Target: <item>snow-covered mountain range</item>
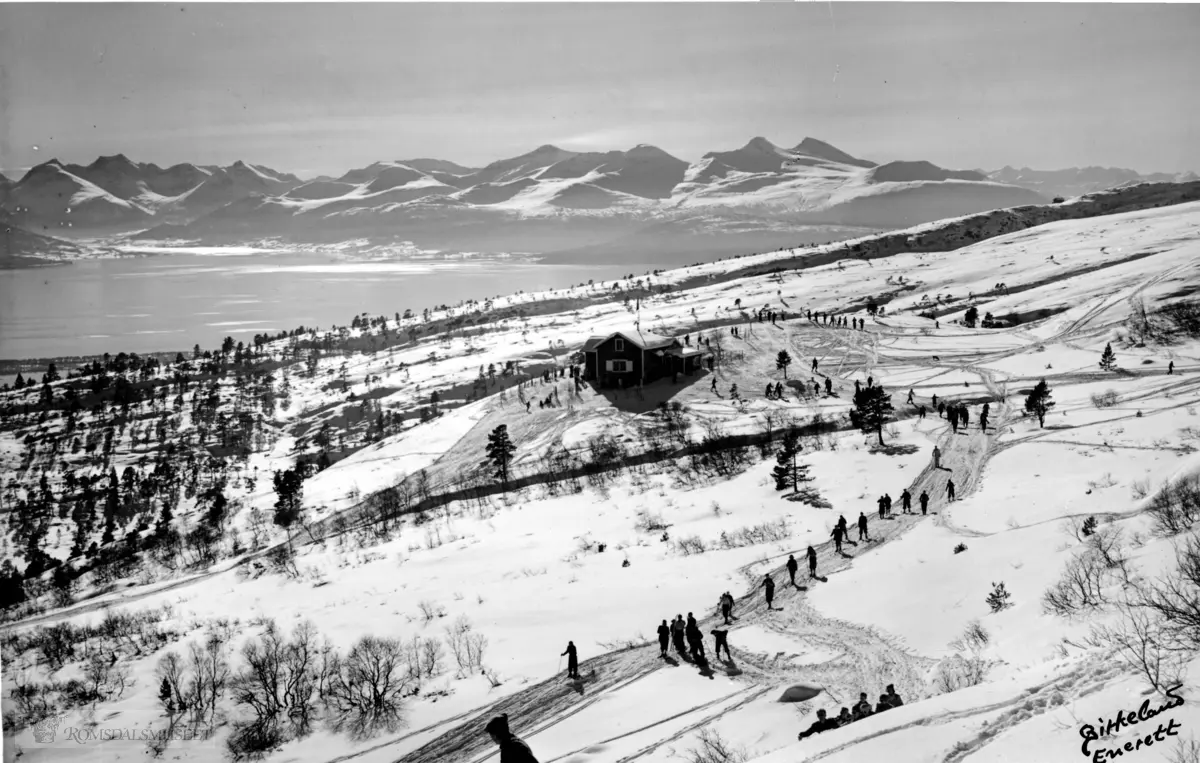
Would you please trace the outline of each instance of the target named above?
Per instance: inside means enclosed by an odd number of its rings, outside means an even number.
[[[365,238],[377,243],[409,240],[421,248],[447,251],[522,252],[569,260],[585,256],[649,258],[679,255],[702,257],[842,238],[851,231],[892,229],[992,209],[1044,202],[1057,195],[1072,196],[1152,178],[1125,170],[1086,169],[1045,172],[1007,168],[994,172],[944,169],[925,161],[897,161],[881,164],[857,158],[823,141],[808,137],[790,149],[758,136],[737,150],[709,152],[692,164],[644,143],[626,151],[576,152],[549,145],[478,168],[430,158],[378,162],[337,176],[309,180],[240,161],[227,167],[180,164],[167,168],[134,162],[122,155],[100,158],[86,166],[49,161],[33,168],[18,181],[0,184],[0,207],[16,226],[60,236],[137,232],[142,239],[182,239],[215,245],[269,239],[298,243],[323,243]]]

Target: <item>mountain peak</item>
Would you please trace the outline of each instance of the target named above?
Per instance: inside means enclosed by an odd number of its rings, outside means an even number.
[[[759,136],[750,140],[743,148],[743,150],[767,151],[772,152],[776,150],[776,146],[770,141],[763,137]]]
[[[869,168],[877,165],[873,162],[856,158],[824,141],[810,137],[806,137],[791,150],[795,152],[820,159]]]
[[[131,160],[123,154],[121,153],[111,156],[99,156],[88,168],[95,168],[116,165],[124,165],[135,166]]]
[[[530,153],[536,154],[555,153],[560,153],[564,151],[553,144],[544,144]]]

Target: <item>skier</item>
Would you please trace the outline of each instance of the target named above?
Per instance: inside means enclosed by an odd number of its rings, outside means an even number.
[[[817,712],[818,720],[813,723],[806,731],[802,732],[798,735],[798,739],[802,740],[812,735],[836,728],[836,722],[826,719],[826,710],[820,708]]]
[[[1173,375],[1174,364],[1173,361],[1170,361],[1168,367],[1168,375]]]
[[[564,655],[568,656],[568,677],[578,679],[578,664],[576,648],[572,641],[569,641],[567,648],[560,656]]]
[[[831,534],[835,544],[835,551],[839,554],[843,554],[842,550],[843,530],[840,524],[835,526]]]
[[[981,431],[986,431],[989,417],[990,405],[985,403],[982,409],[980,419]]]
[[[860,701],[853,706],[853,719],[857,721],[870,716],[873,712],[871,704],[867,699],[867,692],[860,692]]]
[[[711,386],[710,388],[712,392],[716,393],[717,391],[717,382],[715,376],[714,376],[711,381]]]
[[[485,730],[500,750],[500,760],[504,763],[538,763],[528,744],[511,733],[509,729],[507,712],[495,717],[486,725]]]
[[[810,545],[807,550],[806,554],[810,573],[810,578],[817,578],[817,556],[814,548]]]
[[[967,407],[964,406],[959,408],[959,422],[964,430],[968,428],[969,422],[969,416]]]
[[[909,404],[913,404],[914,402],[914,394],[913,389],[910,388],[910,390],[908,394],[907,403]]]
[[[730,624],[730,619],[732,611],[733,601],[733,597],[726,591],[721,598],[721,611],[726,625]]]
[[[945,417],[945,411],[946,407],[944,401],[937,404],[937,409],[940,417]]]
[[[884,497],[880,496],[877,501],[878,505],[878,515],[880,520],[885,519],[886,503]]]
[[[910,493],[906,487],[902,493],[901,498],[903,513],[907,514],[911,513],[911,502],[912,498]]]
[[[825,385],[826,395],[832,395],[832,382],[830,378],[826,376]]]
[[[724,649],[727,658],[732,660],[727,641],[727,631],[719,628],[711,631],[714,637],[715,649],[715,658],[720,659],[720,651]]]
[[[798,569],[798,562],[794,559],[794,555],[789,555],[789,558],[786,564],[786,568],[789,574],[790,582],[793,587],[796,587],[795,576]]]
[[[935,392],[932,396],[931,400],[931,404],[933,407],[937,407],[938,403],[937,396]]]
[[[677,614],[677,617],[671,625],[673,646],[678,654],[683,655],[686,653],[684,642],[685,625],[681,614]]]
[[[773,399],[774,385],[768,382],[765,389],[765,397],[768,399]]]
[[[889,493],[885,493],[883,498],[885,505],[885,512],[889,517],[892,512],[892,500]]]
[[[864,513],[860,512],[860,516],[858,520],[858,536],[859,540],[864,540],[869,542],[867,519]]]
[[[660,656],[664,658],[667,657],[667,652],[671,630],[665,618],[657,630],[660,647]]]
[[[847,541],[849,540],[849,536],[847,524],[847,520],[845,519],[844,515],[839,515],[838,524],[840,528],[843,539]]]
[[[921,510],[923,516],[927,514],[927,508],[929,500],[929,497],[926,491],[923,490],[922,495],[918,498],[921,505]]]
[[[952,502],[955,500],[955,485],[952,479],[949,479],[947,485],[947,492],[948,500]]]
[[[899,695],[895,692],[894,685],[889,684],[886,688],[886,692],[884,696],[888,701],[889,705],[894,708],[902,706],[903,704],[902,700]]]
[[[765,596],[768,607],[769,610],[773,608],[773,600],[775,584],[768,573],[759,587],[765,587]]]
[[[818,370],[818,359],[814,357],[812,360],[811,367],[812,373],[816,373]]]
[[[939,447],[935,445],[932,452],[933,460],[935,469],[940,469],[940,460],[941,452]]]
[[[918,417],[923,420],[926,415],[926,407],[922,405],[918,407]]]
[[[952,430],[952,432],[957,433],[958,429],[958,408],[952,407],[947,410],[947,418]]]

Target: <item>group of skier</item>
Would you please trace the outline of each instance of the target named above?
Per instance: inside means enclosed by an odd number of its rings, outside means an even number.
[[[665,618],[657,629],[661,657],[668,658],[668,644],[672,646],[679,655],[700,665],[707,665],[707,660],[703,644],[703,635],[693,614],[689,611],[686,622],[679,614],[669,626]],[[727,658],[731,658],[727,640],[728,630],[718,627],[710,631],[714,638],[714,646],[715,656],[719,659],[723,649]],[[729,623],[733,602],[732,596],[727,592],[721,596],[721,605],[726,624]]]
[[[880,696],[879,701],[873,709],[865,691],[860,694],[860,701],[854,705],[853,710],[842,706],[838,717],[828,719],[826,710],[820,708],[817,712],[818,719],[809,728],[798,735],[798,739],[802,740],[815,734],[845,726],[855,721],[861,720],[871,715],[904,705],[903,701],[895,691],[894,685],[889,684],[886,688],[886,692]]]

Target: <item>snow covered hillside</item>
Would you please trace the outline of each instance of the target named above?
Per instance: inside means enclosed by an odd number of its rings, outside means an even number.
[[[1200,536],[1200,201],[1178,202],[1196,189],[1147,187],[1061,205],[976,215],[835,245],[760,254],[543,293],[494,296],[405,316],[356,316],[349,327],[299,331],[245,348],[233,344],[162,368],[116,369],[0,394],[6,604],[2,634],[6,760],[142,760],[150,755],[206,763],[252,754],[301,763],[497,760],[483,725],[500,712],[541,761],[832,761],[1059,763],[1121,749],[1132,761],[1194,762],[1200,754]],[[713,358],[699,373],[612,388],[574,379],[585,342],[614,334],[673,337]],[[822,712],[876,703],[892,684],[904,704],[798,740]],[[658,649],[658,625],[695,614],[707,658]],[[413,170],[449,186],[458,167],[407,165],[328,183],[391,185]],[[712,653],[722,593],[734,597],[726,659]],[[744,157],[711,156],[710,171],[729,183]],[[792,475],[791,447],[810,480],[777,488]],[[779,702],[798,683],[817,692],[804,702]],[[568,641],[579,650],[578,679],[566,677]],[[890,396],[891,411],[867,403],[879,386]],[[833,537],[840,516],[850,525],[844,545]],[[1104,724],[1124,713],[1127,721],[1105,737]],[[492,182],[515,182],[502,166]]]

